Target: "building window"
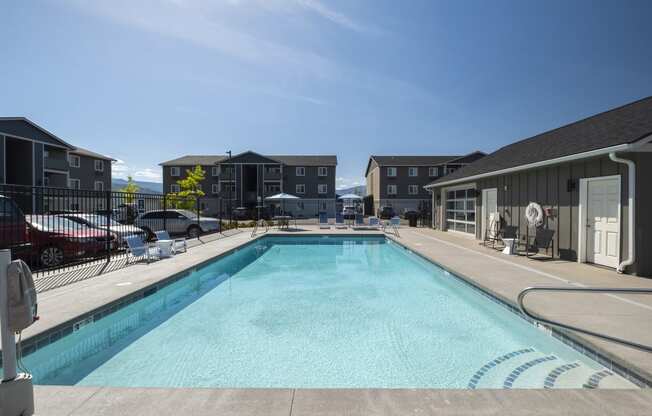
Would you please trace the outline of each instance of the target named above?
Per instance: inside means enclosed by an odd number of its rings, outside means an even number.
[[[305,167],[296,167],[296,176],[305,176]]]
[[[213,166],[211,169],[212,176],[214,177],[219,176],[220,172],[220,167],[218,166]]]
[[[452,190],[446,192],[446,215],[447,229],[471,234],[475,234],[475,189],[471,188]]]
[[[265,173],[272,175],[281,173],[281,167],[277,165],[272,165],[274,166],[266,166],[266,171]]]
[[[265,186],[265,194],[267,195],[276,194],[281,192],[281,185],[278,183],[266,183]]]
[[[95,159],[94,164],[95,171],[99,172],[103,172],[104,170],[104,161],[102,160],[96,160]]]
[[[396,167],[388,167],[387,170],[387,176],[390,177],[396,177],[397,175],[397,171]]]
[[[416,167],[409,167],[408,170],[408,174],[410,177],[414,177],[418,176],[418,168]]]
[[[95,181],[94,184],[94,190],[97,191],[104,191],[104,182],[102,181]]]
[[[80,157],[77,155],[71,155],[73,154],[69,155],[69,166],[73,168],[79,168],[80,166]]]
[[[408,185],[408,193],[411,195],[418,195],[418,185]]]
[[[175,193],[181,192],[180,191],[180,186],[177,184],[171,184],[170,187],[170,192]]]
[[[219,194],[219,184],[212,184],[211,188],[212,194]]]
[[[387,187],[387,194],[390,195],[396,195],[397,193],[397,185],[393,184],[389,184]]]
[[[328,190],[328,185],[326,184],[319,184],[318,187],[318,194],[327,194]]]
[[[327,176],[328,174],[328,168],[326,167],[318,167],[318,176]]]
[[[429,170],[429,176],[431,177],[435,177],[439,176],[439,167],[430,167]]]
[[[295,188],[295,192],[298,194],[305,194],[305,184],[296,184]]]
[[[221,194],[226,197],[230,197],[232,199],[237,199],[237,193],[235,183],[231,182],[221,182],[220,185]]]
[[[69,179],[69,188],[74,189],[80,189],[80,180],[78,179]]]
[[[170,175],[173,177],[179,177],[180,175],[180,167],[171,167],[170,170]]]

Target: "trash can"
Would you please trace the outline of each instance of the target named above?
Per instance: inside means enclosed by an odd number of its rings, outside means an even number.
[[[412,212],[411,211],[408,215],[409,226],[412,227],[417,227],[417,221],[418,217],[416,213]]]

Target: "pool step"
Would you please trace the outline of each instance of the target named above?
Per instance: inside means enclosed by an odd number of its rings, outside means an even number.
[[[527,348],[504,354],[488,362],[475,373],[468,382],[467,388],[471,389],[486,388],[503,388],[507,389],[526,388],[544,388],[548,389],[569,388],[603,389],[608,388],[637,388],[634,384],[628,381],[606,368],[589,366],[580,362],[567,362],[552,354],[545,354],[532,348]]]

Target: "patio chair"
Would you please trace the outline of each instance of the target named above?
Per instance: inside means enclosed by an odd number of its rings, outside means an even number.
[[[501,241],[502,235],[502,231],[500,214],[496,212],[489,215],[489,223],[485,232],[483,241],[481,244],[487,247],[495,248],[495,243]]]
[[[330,226],[328,222],[328,217],[326,212],[320,212],[319,215],[319,228],[322,229],[330,229]]]
[[[543,248],[547,253],[550,248],[552,252],[550,257],[554,259],[554,237],[555,231],[553,230],[541,228],[537,228],[535,235],[531,242],[526,237],[525,246],[525,254],[527,258],[534,254],[538,254]]]
[[[374,216],[370,217],[369,218],[369,223],[368,227],[371,228],[381,229],[382,227],[382,225],[379,218]]]
[[[384,232],[387,232],[387,228],[390,228],[394,235],[399,236],[400,221],[400,217],[396,216],[393,216],[389,221],[384,224],[383,229]]]
[[[145,258],[148,264],[149,264],[152,259],[160,259],[160,250],[157,246],[151,245],[143,241],[141,237],[137,235],[133,235],[125,238],[127,245],[127,263],[129,263],[130,256],[131,257]]]
[[[355,214],[354,224],[352,228],[355,229],[365,228],[364,220],[364,216],[362,214],[358,213]]]
[[[185,238],[176,238],[172,239],[167,231],[163,230],[164,231],[159,231],[155,232],[156,240],[172,240],[173,242],[172,248],[175,255],[177,253],[182,249],[184,253],[187,252],[187,243]]]
[[[335,227],[338,229],[344,229],[348,228],[344,221],[342,214],[338,212],[339,213],[336,213]]]

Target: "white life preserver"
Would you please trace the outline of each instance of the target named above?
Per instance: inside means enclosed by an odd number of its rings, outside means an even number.
[[[544,213],[542,208],[539,204],[534,202],[530,202],[526,208],[525,212],[525,216],[530,226],[534,226],[537,227],[543,224]]]

